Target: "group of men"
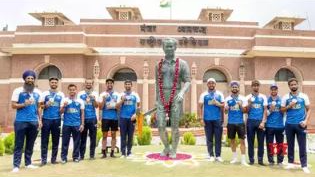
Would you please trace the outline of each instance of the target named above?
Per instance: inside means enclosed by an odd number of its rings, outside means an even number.
[[[205,130],[207,147],[210,158],[210,161],[224,162],[221,156],[221,144],[224,116],[224,111],[227,115],[227,135],[231,142],[231,147],[233,154],[232,160],[230,162],[232,165],[238,161],[236,150],[237,145],[236,140],[236,133],[240,141],[241,159],[241,164],[245,166],[253,165],[255,160],[254,153],[255,135],[257,136],[258,152],[257,151],[258,164],[264,166],[263,160],[264,152],[264,142],[266,138],[266,143],[269,165],[274,165],[275,163],[273,156],[275,147],[277,150],[277,165],[283,165],[284,153],[287,145],[288,159],[288,165],[284,168],[289,169],[294,168],[295,137],[296,135],[299,148],[299,154],[301,166],[305,173],[311,173],[307,166],[306,135],[306,131],[310,118],[310,102],[307,95],[299,91],[298,80],[294,78],[288,79],[288,85],[291,92],[281,97],[278,94],[278,87],[275,83],[270,86],[270,96],[266,96],[259,92],[260,82],[254,79],[251,84],[252,93],[246,96],[240,95],[240,85],[236,80],[230,83],[231,94],[224,99],[223,93],[215,89],[216,85],[216,80],[210,77],[207,81],[208,90],[201,94],[199,101],[201,110],[199,116],[203,118],[202,121]],[[247,137],[249,164],[246,162],[245,155],[245,137]],[[284,132],[285,134],[287,143],[284,143]],[[213,147],[215,143],[215,155],[213,152]],[[247,118],[243,115],[247,112]]]
[[[131,156],[131,152],[136,115],[140,108],[140,99],[137,93],[132,91],[132,82],[128,80],[124,82],[125,90],[122,94],[113,90],[114,79],[106,79],[106,90],[99,95],[93,89],[93,80],[86,78],[84,90],[79,92],[77,86],[73,84],[68,85],[68,97],[58,90],[58,77],[49,78],[50,90],[41,93],[35,86],[36,75],[34,71],[28,70],[23,73],[24,85],[14,90],[12,97],[12,108],[17,110],[14,124],[15,136],[15,144],[13,160],[13,172],[18,172],[20,167],[23,146],[25,140],[25,168],[38,168],[33,165],[31,160],[34,144],[39,130],[41,130],[41,164],[46,166],[48,146],[51,135],[52,149],[51,163],[56,164],[60,135],[60,129],[62,128],[61,162],[66,164],[70,138],[72,135],[73,141],[73,151],[72,158],[75,163],[85,158],[87,134],[90,138],[90,160],[95,158],[97,126],[101,124],[103,133],[102,146],[102,158],[107,158],[107,139],[109,130],[111,134],[111,148],[110,157],[115,157],[114,151],[116,147],[116,133],[120,126],[121,150],[122,157]],[[207,91],[201,94],[199,100],[200,108],[199,116],[205,129],[207,148],[209,155],[209,161],[223,162],[221,155],[221,145],[223,129],[224,113],[228,114],[227,135],[230,140],[233,156],[230,163],[235,164],[238,160],[236,150],[236,133],[240,142],[241,156],[241,165],[248,166],[254,164],[254,152],[255,136],[257,136],[258,151],[257,155],[259,165],[266,166],[263,162],[264,150],[264,141],[266,141],[269,165],[274,165],[274,146],[277,150],[277,165],[283,164],[285,146],[284,139],[286,133],[288,153],[288,164],[285,168],[290,169],[295,167],[294,162],[295,136],[297,137],[301,167],[305,173],[310,173],[307,164],[306,139],[306,131],[310,118],[310,102],[307,95],[298,91],[298,80],[293,78],[288,81],[290,92],[281,98],[278,94],[278,86],[274,84],[270,86],[270,94],[268,98],[259,92],[260,82],[256,80],[251,81],[252,93],[245,97],[240,94],[240,85],[236,80],[230,83],[231,93],[226,99],[220,91],[216,90],[216,82],[215,78],[208,78],[207,83]],[[163,41],[163,49],[165,56],[156,66],[156,102],[159,132],[164,148],[160,155],[175,158],[179,139],[179,123],[184,95],[188,91],[190,84],[189,67],[185,61],[176,57],[177,40],[168,38]],[[172,134],[172,142],[167,141],[166,121],[171,120]],[[249,163],[248,165],[245,158],[245,138],[247,138]],[[97,116],[97,108],[101,111],[102,116]],[[61,118],[63,114],[63,124],[61,128]],[[212,152],[215,143],[215,153]]]
[[[90,138],[90,151],[89,156],[91,160],[95,159],[95,154],[97,130],[98,125],[102,126],[103,137],[102,144],[102,158],[107,158],[107,140],[108,132],[111,131],[111,148],[110,157],[115,158],[114,151],[116,147],[116,132],[120,125],[121,145],[121,151],[122,157],[126,157],[131,156],[134,128],[136,119],[136,115],[140,107],[140,99],[138,94],[132,91],[132,81],[128,80],[124,81],[125,90],[122,94],[113,90],[114,83],[114,79],[106,79],[106,90],[99,95],[93,89],[93,79],[85,79],[84,90],[78,92],[78,87],[74,84],[68,84],[68,96],[58,90],[59,77],[50,77],[49,82],[50,90],[42,92],[35,87],[36,72],[28,70],[23,73],[24,85],[15,89],[12,95],[12,108],[17,110],[14,124],[15,138],[15,143],[13,161],[13,168],[12,172],[18,172],[20,168],[23,147],[25,143],[25,150],[24,154],[25,162],[25,167],[31,169],[38,168],[32,164],[31,156],[32,158],[34,144],[39,130],[41,130],[41,165],[47,165],[48,142],[52,140],[52,145],[51,164],[57,164],[57,157],[61,130],[62,128],[61,163],[67,163],[68,159],[68,150],[71,136],[73,140],[73,149],[72,158],[75,163],[85,159],[87,136],[88,134]],[[102,112],[102,116],[97,116],[97,108]],[[61,119],[63,115],[63,123],[61,128]],[[120,119],[119,126],[117,120]]]

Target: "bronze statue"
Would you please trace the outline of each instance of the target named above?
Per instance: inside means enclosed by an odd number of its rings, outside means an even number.
[[[166,38],[168,39],[163,40],[162,46],[165,54],[165,58],[161,59],[158,63],[155,68],[156,78],[156,99],[157,115],[158,127],[161,140],[164,146],[164,150],[159,154],[162,156],[167,156],[167,155],[171,158],[176,158],[176,154],[177,148],[179,141],[180,136],[179,131],[179,121],[181,117],[182,113],[182,105],[185,92],[189,89],[191,79],[188,65],[185,61],[179,58],[175,57],[175,53],[177,46],[177,40],[170,38]],[[166,130],[166,124],[169,119],[171,123],[171,131],[172,139],[171,148],[168,140],[168,134]],[[184,84],[182,87],[182,81]]]

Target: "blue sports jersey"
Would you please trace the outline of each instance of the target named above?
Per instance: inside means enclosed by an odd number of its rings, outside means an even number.
[[[244,123],[243,112],[241,109],[241,108],[237,102],[241,101],[243,107],[247,105],[246,99],[242,96],[238,95],[239,96],[234,96],[230,95],[226,100],[226,105],[228,108],[228,124],[240,124]]]
[[[63,125],[72,126],[80,126],[81,124],[81,108],[85,109],[84,108],[84,105],[82,108],[82,104],[84,104],[82,100],[76,99],[78,100],[70,100],[72,101],[66,100],[68,101],[68,105],[63,109],[65,109],[64,114],[64,120]]]
[[[215,100],[219,102],[219,103],[223,103],[224,101],[223,94],[217,91],[213,92],[205,92],[202,94],[199,102],[204,104],[203,112],[204,120],[217,120],[221,119],[222,114],[221,109],[221,107],[216,106],[213,101]]]
[[[60,111],[61,100],[62,100],[64,96],[63,93],[59,92],[55,92],[47,91],[42,94],[43,100],[42,100],[45,105],[50,101],[52,103],[49,107],[45,108],[44,107],[43,115],[43,119],[59,119],[61,118]]]
[[[139,99],[138,94],[137,94],[133,92],[132,93],[124,92],[126,100],[123,103],[120,110],[120,116],[121,118],[125,118],[130,119],[136,112],[137,104],[139,101]]]
[[[276,97],[276,98],[274,101],[271,96],[268,99],[268,107],[267,105],[268,110],[270,113],[267,118],[266,127],[277,128],[282,128],[284,127],[283,114],[280,109],[281,107],[281,99],[280,97]],[[275,104],[275,108],[272,112],[270,109],[270,108],[272,104]]]
[[[34,89],[33,93],[29,93],[24,91],[23,87],[18,87],[20,88],[15,89],[13,93],[12,98],[11,100],[17,102],[18,104],[22,104],[25,103],[26,100],[31,100],[32,102],[33,103],[29,105],[20,109],[17,109],[16,113],[16,117],[15,121],[25,122],[34,121],[38,121],[38,105],[40,97],[41,92],[37,89]]]
[[[247,99],[251,99],[251,104],[249,108],[248,117],[248,119],[258,120],[262,120],[263,119],[264,111],[264,106],[267,106],[267,101],[265,95],[260,94],[258,95],[249,94],[251,95],[247,96]]]
[[[117,109],[115,107],[117,103],[120,100],[118,100],[120,97],[118,93],[116,92],[109,92],[109,96],[106,98],[105,103],[102,109],[102,119],[118,120],[117,111]],[[101,96],[102,98],[102,95],[106,94],[107,92],[104,92]]]
[[[84,115],[85,119],[96,119],[96,109],[94,105],[94,102],[97,101],[96,94],[94,94],[94,92],[89,94],[85,91],[83,91],[78,94],[79,99],[83,100],[84,102],[85,107],[84,111]],[[89,95],[93,95],[95,97],[93,97]]]
[[[286,123],[289,124],[299,124],[300,122],[305,120],[306,115],[306,111],[305,107],[310,104],[308,96],[302,93],[297,94],[299,95],[294,95],[290,94],[286,95],[283,99],[282,106],[288,106],[292,100],[296,100],[296,105],[291,108],[287,110],[287,114]]]

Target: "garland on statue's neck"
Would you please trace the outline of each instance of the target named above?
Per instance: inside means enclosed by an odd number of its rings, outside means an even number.
[[[179,76],[179,60],[180,59],[176,58],[175,68],[175,72],[172,89],[171,92],[170,97],[168,102],[165,101],[165,96],[163,90],[163,79],[162,70],[162,66],[164,59],[161,59],[158,66],[158,79],[160,98],[164,107],[164,110],[166,114],[166,118],[168,119],[170,115],[170,111],[172,103],[174,99],[177,86],[177,84]]]

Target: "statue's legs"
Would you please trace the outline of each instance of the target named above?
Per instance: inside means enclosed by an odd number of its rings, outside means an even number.
[[[174,107],[172,107],[171,114],[171,124],[172,142],[172,148],[170,154],[170,158],[176,158],[177,147],[179,142],[180,136],[179,129],[180,111],[179,109],[175,109],[176,106],[179,106],[180,108],[181,104],[179,102],[178,105],[174,105]]]
[[[166,156],[170,153],[170,149],[168,139],[168,134],[166,130],[166,124],[165,115],[163,107],[161,108],[158,107],[157,111],[157,115],[158,127],[160,138],[164,146],[164,150],[159,154],[162,156]]]

